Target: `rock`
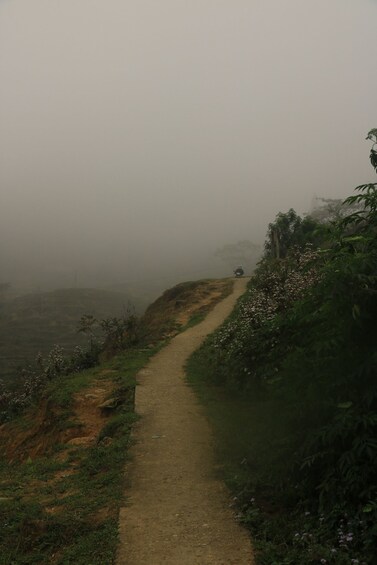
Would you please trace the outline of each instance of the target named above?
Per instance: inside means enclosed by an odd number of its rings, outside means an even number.
[[[105,437],[101,439],[100,444],[106,447],[112,444],[113,440],[111,437],[107,436],[105,436]]]
[[[91,436],[81,436],[83,437],[79,437],[73,438],[66,443],[69,445],[78,445],[76,446],[85,445],[91,443],[93,443],[95,439]]]
[[[118,398],[110,398],[98,406],[98,408],[105,410],[113,410],[117,408],[121,403],[121,400]]]

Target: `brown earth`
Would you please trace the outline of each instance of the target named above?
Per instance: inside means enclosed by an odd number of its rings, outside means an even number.
[[[232,508],[230,495],[222,482],[216,477],[211,430],[196,397],[185,381],[184,365],[191,353],[199,347],[206,335],[214,331],[231,312],[237,299],[245,290],[247,279],[236,280],[233,293],[217,305],[202,323],[189,329],[173,338],[170,344],[155,356],[139,375],[136,397],[136,411],[141,417],[134,431],[135,444],[131,451],[133,462],[125,469],[130,486],[127,492],[127,505],[120,511],[120,544],[116,565],[249,565],[253,563],[252,548],[248,534],[237,522]]]
[[[19,423],[7,423],[0,426],[0,439],[1,451],[9,462],[16,461],[24,461],[29,458],[33,459],[48,455],[58,444],[79,445],[94,443],[106,420],[105,414],[98,407],[109,395],[115,386],[112,380],[100,379],[93,382],[92,385],[74,396],[74,401],[71,419],[73,425],[66,429],[61,429],[62,409],[57,407],[48,399],[43,399],[37,409],[30,410],[24,417],[25,424],[20,427]]]
[[[74,400],[74,411],[75,419],[80,423],[80,427],[67,442],[70,445],[86,445],[94,443],[97,439],[102,428],[106,421],[106,417],[104,413],[99,407],[104,401],[110,395],[114,388],[114,381],[102,379],[94,382],[92,386],[75,395]],[[106,375],[110,372],[106,370]]]
[[[203,280],[181,283],[165,291],[153,304],[149,306],[142,319],[142,323],[146,329],[147,335],[152,342],[164,338],[169,338],[175,335],[195,316],[207,314],[214,306],[218,301],[230,294],[232,290],[232,281],[228,279]]]
[[[103,369],[99,375],[99,379],[93,382],[90,386],[74,396],[74,404],[70,420],[75,424],[66,429],[61,430],[61,422],[64,418],[63,409],[58,407],[48,398],[42,398],[38,406],[26,412],[23,419],[24,423],[20,427],[19,422],[0,425],[0,452],[9,461],[23,461],[49,455],[58,444],[69,446],[87,445],[94,443],[106,420],[106,414],[97,408],[111,393],[114,387],[111,377],[112,369]],[[220,300],[231,292],[233,281],[224,279],[186,282],[179,284],[168,290],[148,308],[143,321],[150,331],[152,339],[160,340],[177,334],[180,328],[189,322],[194,315],[207,313]]]
[[[74,452],[77,446],[90,448],[97,441],[100,433],[108,418],[100,406],[114,390],[113,371],[106,369],[98,374],[98,378],[92,382],[90,386],[75,394],[70,418],[71,426],[61,429],[62,409],[57,407],[48,399],[43,399],[38,408],[25,413],[22,426],[16,422],[7,423],[0,427],[0,450],[7,460],[17,468],[17,463],[32,461],[48,456],[50,461],[69,462],[68,466],[51,474],[48,478],[24,478],[16,484],[23,502],[31,502],[42,503],[46,514],[52,516],[60,514],[65,515],[64,499],[68,499],[77,492],[77,487],[68,485],[60,491],[59,484],[76,473],[81,455]],[[102,507],[92,518],[93,525],[111,517],[116,520],[117,512],[114,507]],[[45,526],[45,520],[31,520],[29,526],[34,528],[37,522],[42,530],[35,529],[35,543]],[[0,481],[0,485],[6,486],[12,482],[11,478]],[[60,445],[62,449],[54,454],[55,445]],[[61,552],[50,562],[55,564]]]

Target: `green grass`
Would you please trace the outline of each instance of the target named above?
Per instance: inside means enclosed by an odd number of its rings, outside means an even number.
[[[221,300],[230,294],[233,286],[233,281],[224,279],[220,280],[203,279],[203,280],[185,282],[177,285],[165,291],[154,303],[149,306],[141,320],[145,327],[147,338],[153,342],[157,338],[184,331],[195,324],[200,323],[217,302]],[[177,315],[184,313],[187,308],[195,305],[197,309],[187,324],[181,325],[177,322]],[[219,289],[222,294],[208,304],[201,303],[215,291],[218,293]]]
[[[237,479],[246,475],[257,483],[262,468],[268,468],[272,478],[275,455],[265,437],[271,436],[280,424],[278,418],[273,421],[266,422],[262,415],[267,409],[271,412],[271,402],[261,399],[253,401],[251,396],[227,390],[208,382],[208,361],[204,348],[192,355],[187,365],[188,380],[205,406],[207,414],[215,432],[215,445],[219,464],[228,483],[235,483]],[[244,479],[240,478],[240,488],[244,487]]]
[[[296,492],[293,484],[282,490],[280,477],[285,475],[283,468],[291,463],[291,456],[284,457],[284,440],[277,450],[275,437],[284,438],[279,413],[275,411],[272,401],[249,394],[245,396],[213,384],[211,372],[211,351],[206,344],[190,358],[186,367],[188,381],[194,389],[203,405],[214,433],[218,472],[234,496],[235,506],[240,514],[240,519],[250,531],[257,565],[302,565],[319,564],[323,558],[328,564],[347,565],[352,564],[350,552],[340,549],[331,530],[317,513],[308,513],[306,507],[296,505]],[[272,418],[266,418],[266,414],[275,414]],[[330,550],[337,547],[337,554]]]
[[[199,324],[204,321],[208,312],[201,311],[192,315],[188,322],[183,326],[180,327],[180,332],[183,332],[190,328],[195,326]]]
[[[89,447],[75,446],[56,446],[56,454],[20,463],[8,463],[3,459],[0,463],[0,565],[48,564],[53,562],[58,565],[109,565],[114,562],[117,539],[118,512],[122,501],[124,486],[124,466],[128,456],[131,428],[135,418],[132,403],[125,393],[134,386],[136,373],[144,366],[155,349],[126,351],[100,367],[59,379],[51,384],[47,392],[53,405],[63,409],[62,420],[69,423],[72,416],[72,399],[74,394],[89,387],[93,381],[100,379],[111,379],[115,386],[115,393],[125,400],[108,419],[99,434],[96,444]],[[109,368],[111,372],[102,372]],[[62,453],[68,457],[62,459]]]

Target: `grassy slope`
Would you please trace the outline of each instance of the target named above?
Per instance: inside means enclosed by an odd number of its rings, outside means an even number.
[[[123,400],[117,410],[104,420],[96,442],[92,444],[59,443],[46,446],[46,456],[8,462],[3,458],[0,469],[1,486],[0,505],[0,564],[17,564],[46,563],[87,565],[90,554],[90,565],[107,565],[112,563],[117,541],[118,512],[124,487],[124,469],[130,437],[131,425],[135,418],[132,399],[123,392],[133,386],[136,373],[153,353],[153,349],[131,351],[118,356],[105,365],[54,382],[45,394],[56,418],[50,417],[50,425],[63,435],[71,427],[75,433],[67,435],[86,434],[85,429],[80,429],[80,414],[74,414],[73,401],[74,395],[87,390],[90,394],[93,386],[104,386],[110,384],[114,389],[110,396],[119,395]],[[28,414],[11,424],[14,435],[25,433],[33,418],[33,414]],[[34,415],[38,419],[38,407]]]
[[[147,338],[151,339],[152,341],[162,335],[166,337],[170,337],[192,324],[199,323],[217,302],[231,293],[233,284],[232,280],[228,279],[217,280],[206,279],[181,283],[165,291],[154,303],[149,306],[144,315],[142,320],[146,328]]]
[[[53,381],[40,403],[27,413],[0,429],[0,500],[0,565],[53,564],[62,565],[109,565],[113,563],[117,544],[118,514],[125,486],[124,471],[132,424],[135,419],[133,397],[135,375],[146,363],[149,358],[164,342],[160,342],[155,347],[149,346],[124,352],[101,366]],[[199,322],[218,300],[230,292],[232,285],[231,281],[217,282],[213,287],[213,281],[200,281],[179,286],[178,290],[170,289],[149,313],[149,322],[153,327],[153,339],[157,342],[174,328],[174,333]],[[77,406],[77,398],[91,397],[97,388],[107,389],[109,397],[116,397],[123,400],[112,414],[104,419],[98,407],[94,408],[98,429],[95,443],[73,443],[67,440],[84,437],[89,433],[82,408]]]

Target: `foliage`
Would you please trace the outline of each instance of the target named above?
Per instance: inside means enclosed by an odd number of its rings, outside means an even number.
[[[363,206],[360,204],[339,199],[334,199],[319,197],[321,198],[316,197],[314,201],[314,205],[310,213],[310,218],[321,224],[333,224],[340,221],[344,217],[348,216],[354,212],[363,210]]]
[[[210,342],[218,358],[216,362],[216,382],[223,382],[230,386],[246,389],[259,385],[261,379],[274,378],[276,368],[274,362],[267,372],[264,365],[262,373],[259,369],[262,357],[269,358],[270,352],[276,345],[277,335],[277,329],[272,323],[278,313],[284,312],[314,284],[319,280],[319,274],[315,266],[318,254],[309,246],[301,253],[295,247],[287,260],[278,262],[262,262],[257,271],[252,284],[239,307],[238,313],[211,338]]]
[[[373,167],[376,171],[377,173],[377,152],[375,148],[377,144],[377,128],[373,128],[373,129],[369,131],[366,139],[373,141],[373,145],[370,151],[370,160]]]
[[[28,365],[20,370],[20,377],[16,387],[11,388],[2,381],[0,381],[0,422],[6,421],[19,413],[24,409],[32,404],[46,387],[49,382],[61,377],[87,369],[97,364],[101,350],[99,343],[88,350],[78,345],[74,350],[72,355],[68,356],[64,355],[64,351],[61,347],[55,346],[45,358],[39,353],[36,359],[34,365]]]
[[[114,317],[105,319],[100,322],[100,325],[105,335],[105,348],[114,351],[119,351],[129,346],[134,345],[138,342],[138,321],[135,315],[131,315],[127,316],[123,316],[119,318]]]
[[[99,329],[104,337],[104,344],[103,346],[106,351],[115,353],[135,344],[139,341],[139,322],[134,313],[128,311],[120,317],[111,317],[100,320],[91,315],[85,315],[81,317],[78,327],[78,332],[90,335],[91,345],[98,339]]]
[[[2,499],[0,505],[0,564],[48,564],[102,565],[114,563],[118,539],[118,515],[124,488],[124,465],[128,456],[131,426],[135,419],[133,408],[126,400],[118,405],[113,415],[103,419],[104,425],[94,443],[75,445],[70,444],[56,445],[56,451],[45,457],[9,462],[0,459],[0,481],[2,485]],[[145,364],[155,350],[130,350],[117,356],[102,366],[77,375],[73,374],[62,380],[56,379],[49,382],[47,393],[54,406],[72,406],[75,393],[88,387],[99,386],[111,379],[112,394],[124,399],[124,390],[134,386],[135,375]],[[72,418],[79,417],[72,423],[80,426],[80,413],[74,414],[69,409],[66,417]],[[25,415],[24,426],[32,423]]]
[[[304,249],[306,245],[311,244],[317,247],[321,244],[325,237],[326,231],[320,223],[310,216],[302,218],[292,208],[287,212],[277,214],[274,222],[269,224],[265,245],[265,258],[269,258],[282,259],[288,256],[289,250],[296,246],[299,249]]]
[[[98,320],[91,315],[84,315],[79,322],[78,331],[84,333],[90,337],[89,347],[76,346],[71,355],[66,355],[62,347],[55,345],[45,357],[39,352],[34,363],[20,369],[20,377],[15,388],[10,388],[8,384],[0,380],[0,422],[8,420],[28,406],[32,404],[45,388],[48,383],[56,378],[79,372],[94,366],[99,362],[101,355],[110,356],[136,345],[139,339],[139,325],[136,316],[130,314],[118,318],[114,317]],[[99,339],[98,329],[102,330],[103,341]]]
[[[323,249],[308,248],[307,244],[316,234],[316,230],[302,231],[303,222],[293,210],[278,216],[276,222],[269,227],[265,256],[234,316],[204,345],[197,358],[202,358],[208,382],[242,394],[249,399],[249,410],[258,410],[260,435],[259,442],[254,438],[250,439],[251,462],[242,470],[246,478],[236,486],[242,493],[242,517],[259,535],[262,528],[269,540],[264,546],[265,555],[274,553],[275,562],[261,559],[260,563],[374,563],[377,532],[377,324],[377,183],[370,183],[357,187],[356,194],[348,198],[343,205],[350,212],[327,231]],[[290,515],[289,525],[298,529],[288,545],[289,526],[285,525],[285,552],[278,549],[271,537],[271,518],[264,509],[266,496],[278,500]],[[307,528],[297,527],[304,512],[309,516]],[[274,454],[273,466],[265,453],[266,445]],[[368,137],[377,143],[377,130],[372,130]],[[373,145],[371,156],[373,167],[377,163]],[[279,426],[268,426],[278,418]]]

